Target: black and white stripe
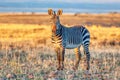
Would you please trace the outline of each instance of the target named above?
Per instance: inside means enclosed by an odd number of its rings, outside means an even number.
[[[81,26],[77,26],[69,27],[69,28],[64,26],[59,23],[61,22],[57,23],[57,26],[58,30],[57,28],[56,33],[52,33],[52,41],[54,44],[58,44],[62,46],[67,49],[71,49],[79,47],[82,45],[83,46],[86,53],[87,56],[88,54],[88,60],[90,60],[89,48],[90,38],[90,33],[89,32],[85,27]]]
[[[55,32],[57,33],[53,33],[52,38],[53,43],[58,44],[62,46],[67,49],[72,49],[78,47],[82,45],[83,46],[86,53],[87,56],[88,54],[88,60],[90,60],[89,48],[90,38],[90,33],[89,32],[85,27],[81,26],[76,26],[68,28],[64,26],[60,25],[56,27],[60,27],[60,29],[57,29],[59,30]]]

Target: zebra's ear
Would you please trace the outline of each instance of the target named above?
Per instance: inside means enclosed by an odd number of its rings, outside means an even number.
[[[48,13],[49,15],[53,15],[53,10],[52,9],[48,9]]]
[[[61,9],[59,9],[57,13],[58,17],[60,15],[62,15],[63,10]]]

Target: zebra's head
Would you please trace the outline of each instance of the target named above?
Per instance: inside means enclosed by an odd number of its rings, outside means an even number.
[[[48,13],[50,16],[50,21],[52,24],[52,31],[57,32],[55,31],[60,29],[60,26],[59,28],[60,23],[59,16],[62,15],[62,9],[59,9],[57,13],[51,9],[48,9]]]

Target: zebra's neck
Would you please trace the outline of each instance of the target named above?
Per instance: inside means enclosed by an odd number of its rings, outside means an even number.
[[[56,27],[56,31],[52,31],[52,38],[51,36],[52,40],[52,43],[59,45],[59,46],[62,45],[62,34],[63,26],[61,24],[57,24],[53,26]]]
[[[52,27],[52,36],[61,36],[62,34],[62,28],[63,28],[61,24],[59,23],[55,23],[57,24],[53,24]]]

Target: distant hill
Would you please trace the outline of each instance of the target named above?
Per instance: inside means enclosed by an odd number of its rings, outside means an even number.
[[[65,12],[79,12],[83,10],[83,12],[88,12],[86,11],[91,12],[93,12],[94,14],[95,11],[98,12],[98,13],[103,11],[103,13],[106,11],[110,12],[114,11],[112,12],[120,12],[120,3],[66,3],[68,2],[64,3],[63,2],[57,3],[52,2],[54,3],[42,2],[43,3],[37,2],[18,2],[20,3],[16,2],[0,2],[0,12],[8,11],[9,12],[14,11],[12,12],[17,11],[15,12],[19,11],[17,12],[21,11],[19,12],[23,11],[30,12],[30,11],[37,12],[46,12],[47,10],[47,8],[55,8],[55,9],[59,8],[63,8]]]

